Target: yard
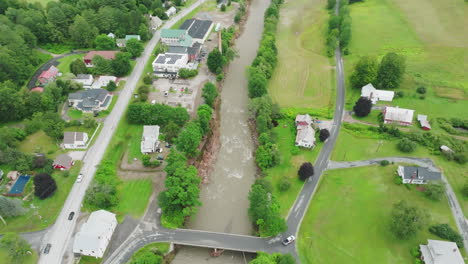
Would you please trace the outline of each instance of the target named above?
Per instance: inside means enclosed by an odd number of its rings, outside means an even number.
[[[316,0],[311,1],[304,0],[288,1],[283,4],[280,11],[280,22],[278,26],[276,43],[278,48],[278,63],[269,84],[270,96],[282,107],[328,108],[333,109],[334,105],[335,81],[335,75],[334,68],[331,64],[332,60],[325,55],[325,36],[327,28],[328,14],[325,8],[326,1]]]
[[[70,65],[74,60],[78,59],[82,59],[86,54],[75,54],[77,55],[72,55],[64,57],[65,58],[58,59],[59,64],[57,67],[61,73],[62,72],[63,74],[67,73],[70,73]]]
[[[397,166],[372,166],[367,167],[327,171],[323,176],[322,180],[302,223],[298,240],[298,247],[301,263],[381,263],[413,263],[414,259],[410,254],[410,249],[415,247],[422,243],[427,243],[427,239],[441,239],[429,233],[427,229],[429,225],[439,223],[447,223],[456,228],[446,197],[441,201],[431,201],[414,188],[408,189],[401,185],[397,185],[392,181]],[[417,236],[406,241],[396,240],[389,229],[389,217],[392,205],[403,199],[427,211],[430,215],[429,222]]]
[[[79,110],[74,108],[70,108],[67,113],[68,116],[72,119],[81,119],[83,116],[83,112]]]
[[[352,37],[350,47],[350,55],[345,58],[346,76],[350,76],[353,66],[359,57],[365,55],[372,55],[380,58],[388,52],[396,52],[406,57],[406,73],[403,83],[397,91],[404,91],[404,97],[395,99],[393,105],[416,110],[420,114],[427,114],[430,118],[439,117],[456,117],[468,107],[468,64],[466,60],[468,56],[467,27],[457,26],[468,24],[468,19],[465,15],[468,11],[468,5],[462,1],[452,0],[441,1],[433,0],[375,0],[351,5],[352,29]],[[360,90],[347,89],[347,109],[351,109],[359,96]],[[428,91],[423,100],[415,90],[420,86],[425,86]]]
[[[281,207],[281,212],[283,216],[287,215],[304,183],[298,179],[297,171],[303,162],[310,162],[313,164],[318,155],[323,144],[318,140],[318,136],[316,135],[318,144],[313,150],[303,149],[299,150],[296,155],[292,155],[296,148],[294,143],[295,137],[295,130],[293,121],[280,120],[279,125],[272,130],[277,139],[277,143],[281,158],[281,163],[270,169],[266,170],[266,179],[271,182],[273,189],[273,194],[277,197]],[[290,189],[284,192],[280,192],[278,186],[283,178],[289,178],[291,185]],[[287,124],[287,128],[283,126]]]
[[[30,208],[26,214],[22,216],[13,218],[6,218],[8,226],[0,225],[0,233],[9,232],[29,232],[43,229],[54,223],[72,187],[81,168],[81,162],[76,160],[75,164],[70,171],[70,175],[67,177],[63,177],[63,171],[55,171],[52,175],[56,182],[57,186],[56,192],[50,197],[44,200],[39,199],[32,194],[33,180],[31,179],[28,183],[25,189],[25,195],[32,193],[30,197],[24,206]]]
[[[57,152],[59,149],[58,143],[53,139],[48,136],[41,130],[37,132],[28,136],[21,142],[19,146],[19,150],[25,153],[44,153],[49,157]]]
[[[120,197],[120,202],[115,210],[119,216],[123,216],[128,214],[135,218],[140,218],[145,213],[146,206],[153,191],[153,188],[151,179],[141,179],[139,180],[124,181],[121,185],[120,184],[118,189]]]

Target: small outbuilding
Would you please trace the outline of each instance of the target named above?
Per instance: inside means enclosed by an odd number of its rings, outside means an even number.
[[[65,154],[60,154],[62,155],[58,155],[53,162],[53,168],[55,169],[66,170],[70,169],[73,165],[73,160],[69,155]]]
[[[170,17],[175,14],[176,14],[177,10],[175,7],[172,6],[165,12],[168,17]]]
[[[87,89],[91,88],[91,86],[94,80],[93,76],[90,74],[79,74],[75,77],[77,78],[71,79],[74,81],[83,85],[83,88]]]
[[[425,130],[430,130],[431,128],[431,126],[428,120],[427,121],[427,116],[425,115],[417,115],[417,119],[420,123],[422,129]]]
[[[454,151],[452,149],[445,145],[441,145],[443,146],[440,146],[440,150],[443,152],[448,153],[454,153]]]

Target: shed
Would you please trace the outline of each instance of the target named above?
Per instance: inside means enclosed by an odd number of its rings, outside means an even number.
[[[73,159],[69,156],[66,154],[62,154],[58,156],[57,156],[55,160],[53,161],[53,165],[54,169],[67,170],[71,168],[73,164]]]
[[[431,126],[428,120],[427,121],[427,116],[425,115],[417,115],[417,119],[420,123],[422,129],[425,130],[430,130],[431,128]]]

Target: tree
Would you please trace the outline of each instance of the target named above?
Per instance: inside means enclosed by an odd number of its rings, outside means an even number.
[[[146,74],[143,78],[143,80],[144,84],[148,85],[152,84],[153,80],[153,76],[152,78],[151,74]]]
[[[13,198],[9,198],[2,196],[0,196],[0,216],[5,218],[10,217],[14,217],[22,215],[26,213],[26,209],[22,207],[22,201],[19,199]]]
[[[417,93],[424,94],[428,91],[427,90],[425,86],[421,86],[417,88]]]
[[[226,5],[224,4],[222,4],[220,9],[221,9],[222,12],[225,12],[226,10]]]
[[[97,28],[94,26],[88,23],[83,17],[78,15],[75,19],[74,23],[70,26],[69,31],[70,36],[72,41],[76,43],[77,46],[87,48],[92,46],[98,32]]]
[[[34,186],[34,194],[42,200],[49,197],[50,196],[56,191],[57,187],[55,180],[48,174],[42,173],[43,174],[38,174],[33,178]]]
[[[321,129],[320,132],[319,139],[323,142],[329,138],[330,134],[331,133],[327,130],[329,129]]]
[[[368,115],[371,111],[372,107],[372,103],[370,99],[364,97],[360,97],[353,107],[354,113],[359,117],[364,117]]]
[[[131,69],[131,65],[129,55],[128,53],[123,53],[121,52],[116,54],[116,58],[115,59],[111,61],[111,65],[113,73],[117,76],[120,77],[127,75],[130,71]]]
[[[260,97],[266,94],[267,94],[267,80],[263,73],[255,67],[251,67],[249,70],[248,79],[248,87],[249,97],[251,98]]]
[[[81,74],[85,74],[89,71],[88,70],[83,60],[81,59],[75,59],[70,65],[70,71],[75,75]]]
[[[424,188],[424,193],[429,199],[437,201],[440,201],[444,195],[445,189],[444,185],[435,183],[428,183],[430,184],[426,184]]]
[[[174,122],[170,121],[164,128],[163,130],[165,135],[165,140],[170,143],[173,143],[173,141],[178,135],[181,128],[176,124]]]
[[[408,153],[413,152],[416,148],[416,143],[412,141],[407,138],[402,138],[397,144],[398,149],[403,152]]]
[[[23,258],[32,253],[32,251],[31,247],[26,240],[25,240],[15,233],[7,233],[3,235],[3,236],[0,240],[0,247],[6,249],[10,258],[10,260],[14,263],[23,263]]]
[[[350,83],[353,88],[360,89],[364,86],[375,81],[377,76],[378,63],[375,57],[371,56],[365,56],[360,58],[355,67],[353,72],[350,77]]]
[[[213,83],[209,82],[207,82],[204,86],[202,90],[202,97],[204,98],[206,105],[207,103],[210,107],[214,108],[214,102],[218,94],[216,87]]]
[[[16,90],[12,89],[5,84],[0,84],[0,101],[2,102],[0,105],[0,122],[6,122],[18,120],[22,117],[22,113],[24,112],[24,102],[21,97]]]
[[[49,136],[54,139],[60,139],[63,135],[65,122],[63,121],[58,113],[54,112],[47,112],[43,115],[42,120],[42,128],[45,133]]]
[[[300,179],[300,180],[304,181],[308,178],[314,175],[314,169],[313,165],[309,162],[304,162],[301,166],[298,171],[298,175]]]
[[[103,58],[102,56],[97,55],[95,56],[94,56],[92,60],[92,64],[94,65],[93,72],[94,74],[99,75],[103,75],[108,74],[113,72],[112,62]]]
[[[94,46],[95,46],[97,50],[111,50],[115,48],[115,40],[112,38],[104,34],[101,34],[96,37],[94,41]]]
[[[212,113],[213,111],[211,107],[206,104],[203,104],[199,106],[197,110],[197,116],[199,124],[203,134],[205,135],[209,130],[210,132],[210,122],[212,118]]]
[[[199,145],[202,138],[202,132],[200,126],[198,122],[192,122],[189,122],[179,135],[176,145],[178,150],[184,152],[188,157],[192,157],[196,156],[198,152],[197,150]]]
[[[382,89],[393,89],[398,88],[401,83],[403,76],[405,72],[405,61],[404,57],[395,53],[391,52],[392,53],[388,53],[383,57],[378,69],[377,76],[377,86]]]
[[[113,81],[111,81],[107,84],[106,89],[109,91],[115,91],[117,88],[117,86],[115,82]]]
[[[86,190],[85,202],[95,208],[104,209],[109,209],[113,207],[118,204],[118,201],[116,188],[113,184],[105,183],[96,183]]]
[[[427,216],[422,210],[416,207],[410,205],[405,201],[403,200],[393,205],[391,215],[390,230],[396,237],[402,240],[405,240],[416,235],[417,232],[422,229],[426,222]]]
[[[278,149],[276,145],[271,143],[268,143],[264,145],[260,145],[257,149],[255,155],[255,160],[258,166],[263,170],[272,167],[278,163],[279,161],[278,153]]]
[[[93,128],[97,127],[97,122],[92,114],[84,114],[83,117],[83,126],[87,128]]]
[[[209,69],[212,73],[218,74],[221,70],[223,66],[223,62],[224,63],[222,55],[219,50],[215,48],[209,53],[207,61],[207,65]]]
[[[126,42],[126,51],[129,52],[133,59],[134,58],[139,57],[143,51],[144,49],[143,45],[142,44],[138,39],[132,38]]]

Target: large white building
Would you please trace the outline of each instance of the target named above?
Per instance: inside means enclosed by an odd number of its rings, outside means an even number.
[[[361,92],[361,97],[364,97],[370,99],[373,104],[375,104],[379,101],[387,101],[391,102],[393,100],[394,96],[394,91],[380,90],[377,89],[370,83],[362,87]]]
[[[144,126],[143,133],[141,141],[141,152],[144,154],[151,153],[155,152],[157,148],[159,145],[159,133],[160,127],[156,125],[152,126]]]
[[[465,263],[458,247],[456,243],[447,241],[433,240],[428,239],[428,245],[420,245],[421,257],[425,264],[463,264]]]
[[[414,110],[401,108],[397,107],[385,107],[383,112],[384,118],[384,123],[386,124],[393,123],[398,124],[404,126],[411,126],[413,120]]]
[[[169,54],[159,54],[152,64],[153,70],[155,74],[159,77],[177,77],[179,70],[183,68],[189,68],[188,63],[188,54]]]
[[[88,135],[87,133],[83,132],[74,132],[66,131],[68,132],[64,132],[63,147],[66,149],[83,149],[87,147]]]
[[[312,127],[312,118],[307,114],[303,115],[297,115],[295,121],[297,133],[296,136],[295,145],[301,147],[309,148],[313,148],[315,145],[315,131]]]
[[[86,222],[81,228],[79,232],[76,235],[73,246],[73,252],[77,254],[95,257],[98,258],[102,258],[110,241],[114,231],[117,225],[117,220],[115,214],[109,212],[104,210],[100,210],[92,213]]]

